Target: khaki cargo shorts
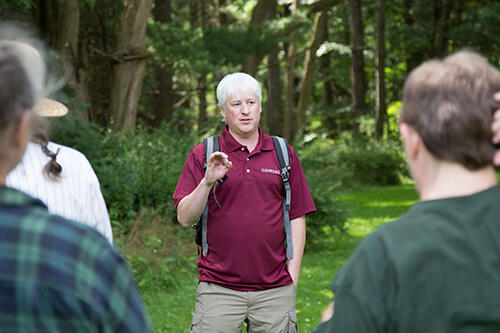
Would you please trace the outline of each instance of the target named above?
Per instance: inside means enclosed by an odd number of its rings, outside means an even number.
[[[190,332],[195,333],[201,332],[206,333],[241,333],[244,321],[247,325],[247,333],[298,333],[295,306],[295,299],[297,291],[295,284],[259,291],[235,291],[210,282],[200,282],[196,292],[196,303],[191,325]]]

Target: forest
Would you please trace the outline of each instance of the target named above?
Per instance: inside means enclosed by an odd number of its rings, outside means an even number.
[[[465,48],[477,50],[495,64],[499,61],[498,15],[500,4],[493,0],[462,1],[452,0],[319,0],[315,1],[283,0],[234,1],[220,0],[199,1],[151,0],[56,0],[22,1],[2,0],[0,4],[2,19],[25,21],[36,30],[57,55],[52,69],[65,78],[66,84],[57,97],[69,106],[74,116],[115,132],[139,127],[156,128],[163,123],[171,124],[182,132],[195,131],[203,133],[213,128],[218,112],[214,98],[214,87],[225,73],[243,71],[256,76],[264,88],[264,128],[272,134],[286,136],[291,142],[298,134],[301,138],[313,136],[336,137],[345,130],[380,138],[395,136],[393,124],[396,117],[402,84],[407,73],[422,61]]]
[[[51,138],[55,141],[76,148],[86,155],[99,178],[112,223],[115,242],[129,261],[157,331],[170,332],[175,325],[186,325],[192,303],[183,304],[178,318],[165,319],[158,313],[163,305],[155,304],[158,295],[184,295],[183,280],[196,280],[196,252],[192,231],[179,226],[176,221],[172,195],[186,157],[191,148],[205,137],[219,133],[224,126],[215,95],[216,84],[228,73],[241,71],[251,74],[260,82],[263,93],[261,126],[266,134],[284,136],[297,151],[318,210],[308,219],[306,252],[313,256],[332,249],[332,239],[339,240],[349,234],[349,209],[342,197],[351,190],[366,186],[407,186],[410,182],[397,127],[404,81],[411,70],[426,60],[443,57],[455,51],[467,49],[478,51],[495,66],[500,68],[500,1],[494,0],[119,0],[0,0],[0,21],[14,22],[35,32],[47,46],[50,75],[61,80],[60,88],[50,96],[69,107],[69,115],[51,121]],[[306,327],[319,319],[319,314],[311,322],[301,319]]]

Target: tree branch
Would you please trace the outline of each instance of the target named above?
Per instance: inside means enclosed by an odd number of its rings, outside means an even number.
[[[103,57],[108,58],[114,61],[115,62],[122,63],[130,61],[140,60],[148,58],[152,55],[146,51],[139,49],[134,49],[127,53],[118,53],[120,54],[112,53],[107,53],[94,47],[91,47],[91,50],[95,52],[97,54]]]
[[[311,4],[302,6],[305,8],[308,8],[310,14],[314,14],[318,12],[326,10],[332,7],[340,4],[346,1],[344,0],[320,0]]]

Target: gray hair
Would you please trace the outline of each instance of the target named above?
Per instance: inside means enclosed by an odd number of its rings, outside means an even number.
[[[38,40],[32,37],[27,30],[19,28],[18,26],[10,22],[0,23],[0,130],[4,130],[17,121],[26,111],[30,110],[43,95],[45,91],[45,74],[46,70],[45,63],[42,53],[42,47]]]
[[[262,94],[260,85],[256,79],[250,75],[245,73],[240,72],[236,72],[227,75],[220,81],[217,87],[216,92],[219,107],[225,108],[224,107],[227,99],[239,93],[250,93],[254,94],[257,98],[260,106],[262,99]]]
[[[45,51],[43,45],[40,40],[32,36],[30,31],[21,28],[12,22],[0,23],[0,42],[4,45],[9,45],[24,69],[33,90],[33,96],[36,102],[37,100],[48,95],[48,86],[45,59]]]
[[[36,101],[34,86],[27,73],[26,69],[22,63],[21,56],[16,49],[11,43],[5,43],[0,40],[0,131],[2,131],[20,119],[25,112],[33,107]]]

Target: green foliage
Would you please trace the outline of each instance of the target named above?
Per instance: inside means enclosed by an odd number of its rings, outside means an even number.
[[[119,234],[115,239],[115,244],[125,255],[141,291],[150,290],[174,290],[180,288],[180,283],[176,276],[180,273],[186,271],[192,272],[196,271],[195,259],[196,251],[191,241],[191,230],[180,228],[178,224],[173,224],[169,218],[155,209],[145,207],[141,209],[133,220],[130,232],[126,234]]]
[[[480,52],[494,63],[498,63],[498,55],[500,51],[500,35],[498,32],[498,27],[500,20],[498,14],[500,10],[500,2],[490,0],[481,2],[469,1],[464,6],[463,20],[460,25],[455,26],[451,29],[450,36],[455,42],[459,48],[471,48]]]
[[[360,138],[356,139],[352,139],[350,134],[336,141],[336,163],[342,166],[349,171],[343,179],[343,184],[347,186],[366,185],[396,185],[401,183],[401,176],[408,176],[404,155],[399,142],[391,141],[373,141]]]
[[[22,9],[28,10],[32,8],[35,4],[34,1],[30,0],[4,0],[0,1],[0,7],[14,7],[12,8],[18,7]]]
[[[400,184],[401,178],[408,175],[403,151],[399,141],[379,141],[367,139],[364,135],[354,138],[348,132],[344,132],[338,139],[327,139],[321,136],[316,137],[299,149],[306,174],[310,170],[327,173],[323,178],[334,188],[344,188],[362,185],[393,185]]]
[[[386,114],[387,119],[386,124],[387,128],[384,134],[384,138],[389,139],[397,139],[399,136],[399,115],[401,111],[402,105],[402,101],[396,101],[387,106],[387,116]]]
[[[154,53],[154,61],[170,68],[174,71],[181,71],[186,73],[192,74],[198,71],[207,72],[213,69],[207,61],[208,52],[203,48],[203,31],[201,28],[192,26],[186,21],[175,19],[168,24],[155,21],[148,22],[147,31],[149,51]]]
[[[188,152],[196,141],[192,133],[179,133],[171,127],[165,125],[150,132],[140,128],[135,135],[125,132],[114,134],[70,117],[65,117],[53,126],[54,141],[70,146],[84,153],[91,163],[100,181],[104,196],[107,203],[111,219],[123,228],[122,232],[127,232],[130,224],[121,225],[118,221],[126,221],[131,219],[142,206],[153,207],[172,217],[173,211],[172,195]]]
[[[330,236],[336,231],[340,230],[344,230],[345,214],[342,204],[338,202],[337,198],[341,188],[342,171],[347,172],[347,170],[340,170],[331,158],[332,146],[318,140],[313,144],[303,148],[300,152],[300,159],[317,211],[308,217],[307,224],[308,236],[308,240],[307,244],[308,248],[313,247],[323,238]]]
[[[211,63],[215,63],[224,64],[229,63],[237,65],[243,63],[251,53],[264,54],[275,46],[276,42],[266,29],[261,27],[238,27],[222,26],[220,27],[214,27],[206,30],[203,39],[205,49],[209,52]],[[240,43],[243,39],[246,43]]]
[[[400,144],[396,142],[371,141],[366,139],[353,139],[349,134],[345,134],[336,140],[330,140],[323,138],[317,138],[307,145],[299,146],[299,153],[302,165],[314,200],[318,210],[308,218],[308,248],[317,248],[322,246],[322,240],[329,237],[336,232],[345,230],[345,208],[338,199],[338,195],[347,188],[363,185],[394,185],[400,183],[402,176],[407,176],[406,165]]]
[[[126,255],[126,259],[130,266],[137,284],[139,288],[144,289],[156,288],[165,289],[178,288],[178,283],[172,274],[175,268],[167,264],[176,258],[166,258],[164,263],[157,265],[152,265],[149,259],[135,254],[130,255]]]

